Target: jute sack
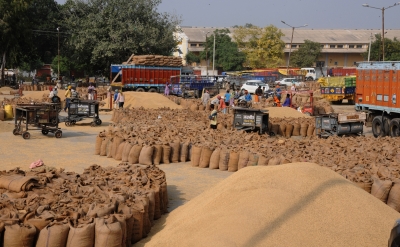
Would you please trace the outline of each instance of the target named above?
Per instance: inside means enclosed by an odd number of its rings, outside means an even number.
[[[236,172],[238,170],[239,154],[238,152],[232,151],[230,153],[228,167],[228,171],[231,172]]]
[[[220,148],[216,148],[213,152],[210,158],[210,163],[209,168],[212,169],[218,169],[219,167],[220,154],[221,150]]]
[[[112,158],[112,152],[113,142],[114,138],[109,138],[107,144],[106,150],[107,158]]]
[[[12,225],[6,225],[5,228],[4,235],[3,246],[11,247],[15,247],[28,246],[30,247],[34,246],[35,242],[36,233],[36,229],[33,225],[27,224],[14,224]]]
[[[168,164],[170,164],[170,159],[171,147],[168,145],[163,145],[163,154],[161,159],[161,163]]]
[[[180,154],[180,143],[178,142],[173,142],[175,143],[170,143],[171,151],[170,155],[170,159],[172,163],[177,163],[179,162]]]
[[[256,166],[258,165],[259,155],[257,154],[249,153],[249,158],[248,162],[246,166]]]
[[[373,178],[374,182],[371,189],[371,194],[383,202],[386,203],[388,198],[389,193],[392,186],[392,181],[388,180],[380,180],[379,178],[375,177]]]
[[[118,211],[117,209],[118,214],[124,215],[125,219],[126,229],[126,246],[129,247],[131,246],[132,239],[133,233],[134,221],[133,214],[133,210],[124,203],[120,203],[118,206]]]
[[[149,200],[149,213],[148,213],[151,224],[153,225],[155,212],[155,194],[153,190],[149,189],[146,193],[147,196]]]
[[[239,170],[246,167],[249,160],[249,152],[247,151],[242,151],[239,153],[238,170]]]
[[[136,198],[134,202],[131,206],[132,211],[134,220],[133,231],[131,243],[135,243],[141,240],[143,235],[143,227],[144,207],[141,201],[137,199]]]
[[[286,124],[286,128],[285,132],[286,130],[286,134],[285,136],[286,138],[290,138],[292,136],[292,132],[294,127],[292,124]]]
[[[70,222],[69,225],[69,232],[67,240],[66,247],[92,247],[94,246],[95,236],[95,224],[92,219],[90,223],[84,224],[78,224],[75,228]]]
[[[302,137],[306,137],[307,135],[308,125],[307,123],[303,123],[302,125],[301,123],[300,134]]]
[[[313,136],[315,131],[315,127],[313,125],[309,125],[307,129],[307,136]]]
[[[101,218],[96,218],[95,221],[95,247],[121,247],[121,240],[123,236],[122,228],[120,224],[116,218],[112,215],[107,219]]]
[[[140,153],[139,160],[139,164],[146,165],[152,165],[152,158],[154,147],[152,146],[144,146],[141,151]]]
[[[201,156],[202,148],[198,146],[192,146],[192,148],[191,163],[192,167],[198,167],[199,165]]]
[[[67,241],[69,232],[69,225],[65,222],[54,222],[52,223],[51,223],[46,227],[40,231],[38,239],[36,243],[36,247],[50,247],[48,246],[57,247],[64,247]]]
[[[279,125],[277,124],[272,124],[271,129],[272,132],[276,135],[280,134],[279,133]]]
[[[391,207],[397,211],[398,212],[400,212],[400,180],[396,179],[390,191],[388,196],[387,205]]]
[[[122,236],[120,241],[120,246],[123,247],[127,246],[127,232],[126,219],[125,215],[119,214],[115,214],[113,215],[120,224],[121,226]],[[131,246],[130,244],[129,246]]]
[[[102,141],[100,151],[100,156],[106,156],[107,154],[106,149],[108,141],[108,138],[102,138]]]
[[[154,220],[161,218],[162,198],[161,200],[162,194],[161,189],[159,185],[155,183],[152,187],[151,189],[154,191],[155,195],[155,203],[154,216]]]
[[[200,157],[199,166],[201,168],[205,168],[209,167],[210,159],[213,152],[213,150],[207,146],[203,146],[202,150],[201,148],[201,153]]]
[[[100,155],[100,151],[102,143],[103,138],[98,135],[96,138],[95,147],[95,155]]]
[[[156,165],[160,165],[161,160],[162,156],[163,149],[162,145],[154,145],[153,158],[153,164]]]
[[[88,211],[86,215],[89,217],[95,218],[96,217],[101,217],[114,213],[115,209],[115,205],[114,203],[102,204],[94,202],[89,207]]]
[[[114,158],[116,160],[122,160],[122,156],[126,142],[123,142],[118,146],[116,154]]]
[[[300,131],[301,125],[298,123],[294,123],[293,126],[292,136],[300,136]]]
[[[229,159],[230,153],[226,148],[222,148],[220,152],[219,159],[219,170],[223,171],[227,171],[228,169]]]
[[[261,154],[260,153],[258,160],[258,166],[267,166],[269,162],[269,160],[265,155]]]
[[[184,142],[186,143],[181,143],[180,148],[180,156],[179,161],[182,162],[186,162],[188,159],[188,143]]]
[[[271,159],[268,161],[268,166],[272,166],[279,165],[281,161],[281,158],[279,157],[275,157]]]
[[[122,158],[121,161],[124,162],[128,162],[129,160],[129,155],[131,148],[132,150],[133,144],[131,142],[127,141],[125,144],[122,154]]]
[[[139,163],[139,158],[141,151],[143,147],[140,145],[134,145],[131,149],[128,156],[128,162],[131,164],[135,164]]]
[[[361,180],[360,180],[357,182],[355,182],[357,186],[369,193],[371,193],[372,186],[373,182],[371,178],[365,178]]]
[[[111,154],[113,158],[115,158],[118,150],[119,145],[123,142],[123,139],[119,137],[114,137],[113,143],[112,146]]]
[[[285,130],[286,132],[286,124],[281,124],[280,123],[279,128],[278,134],[282,136],[285,136],[286,134]]]

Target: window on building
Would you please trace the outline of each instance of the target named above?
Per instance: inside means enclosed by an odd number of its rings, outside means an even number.
[[[330,45],[330,48],[336,48],[336,45]]]
[[[291,48],[297,48],[297,45],[293,45],[292,43]]]
[[[361,47],[362,49],[362,45],[357,45],[356,48],[360,49]]]
[[[321,48],[324,48],[325,46],[326,45],[321,45]]]
[[[338,64],[337,60],[336,62],[335,60],[334,65],[337,66]]]
[[[202,43],[198,45],[200,46],[198,47],[204,47],[204,44]]]
[[[353,48],[352,49],[356,47],[353,45],[349,45],[349,48]]]
[[[343,45],[337,45],[337,48],[343,48]]]
[[[198,45],[196,44],[192,43],[191,42],[190,47],[196,47]]]

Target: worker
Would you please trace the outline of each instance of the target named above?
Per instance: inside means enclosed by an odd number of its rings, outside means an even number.
[[[262,101],[263,89],[262,91],[261,86],[257,86],[259,87],[255,90],[256,97],[258,98],[258,102],[261,102]]]
[[[230,96],[231,98],[230,90],[227,90],[224,96],[225,101],[225,105],[228,107],[230,104]]]
[[[118,103],[119,108],[120,108],[122,109],[124,105],[124,96],[122,91],[120,92],[119,92],[117,96],[116,103]]]
[[[213,100],[211,102],[212,105],[218,106],[220,102],[221,96],[220,95],[216,95],[218,96]]]
[[[213,129],[217,129],[217,110],[215,108],[214,104],[211,104],[210,106],[211,112],[209,116],[210,124],[210,128]]]
[[[226,106],[225,102],[224,97],[220,97],[219,107],[219,111],[220,111],[224,114],[226,114]]]
[[[251,93],[250,95],[246,89],[244,92],[244,98],[248,106],[251,106],[252,102],[252,98]]]
[[[68,85],[67,90],[65,93],[66,101],[66,105],[64,109],[65,113],[66,111],[67,107],[69,109],[70,104],[71,100],[71,95],[72,97],[71,91],[72,87],[70,85],[69,87]]]
[[[291,91],[296,91],[296,88],[294,82],[291,87]]]
[[[210,95],[208,90],[206,90],[204,94],[202,96],[202,102],[205,107],[210,99]]]
[[[287,94],[286,98],[282,106],[283,107],[290,107],[291,103],[290,94]]]
[[[118,89],[116,89],[114,95],[114,109],[118,109],[118,103],[116,102],[118,95]]]
[[[275,92],[276,96],[280,101],[281,99],[281,89],[279,84],[277,84],[275,88]]]
[[[88,100],[94,100],[94,94],[95,88],[91,82],[88,88]]]

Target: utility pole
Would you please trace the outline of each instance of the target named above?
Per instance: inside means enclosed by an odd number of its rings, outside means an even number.
[[[58,69],[57,78],[58,76],[57,80],[60,80],[60,49],[59,34],[59,27],[57,27],[58,37]]]
[[[215,68],[215,38],[216,34],[214,30],[214,36],[213,51],[213,75],[216,75],[214,74]]]

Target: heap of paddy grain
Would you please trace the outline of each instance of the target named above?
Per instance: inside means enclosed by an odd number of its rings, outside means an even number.
[[[297,162],[313,162],[329,168],[345,177],[393,208],[400,211],[400,167],[397,161],[397,155],[400,148],[400,143],[396,142],[391,138],[359,137],[355,138],[331,137],[327,139],[319,139],[315,135],[313,118],[271,118],[271,129],[277,133],[277,137],[271,137],[252,132],[238,131],[232,127],[232,114],[219,114],[218,118],[222,126],[216,130],[209,129],[208,111],[204,111],[184,109],[171,111],[167,108],[155,109],[149,109],[139,108],[114,111],[111,125],[107,131],[102,131],[96,139],[95,154],[134,164],[155,165],[190,161],[192,166],[234,172],[249,166],[271,166]],[[284,138],[297,134],[298,138]]]
[[[168,197],[166,181],[164,172],[154,166],[130,165],[122,162],[119,166],[105,168],[95,165],[85,169],[83,174],[68,172],[44,166],[36,168],[26,172],[16,169],[0,173],[1,206],[0,229],[1,242],[7,247],[28,246],[72,246],[87,247],[96,246],[107,247],[112,246],[127,247],[147,236],[155,220],[160,218],[162,214],[167,212]]]
[[[161,66],[167,66],[178,67],[182,66],[182,58],[178,57],[171,56],[153,55],[136,55],[134,56],[133,56],[131,61],[128,64],[142,65]],[[127,64],[128,63],[124,62],[123,64]]]
[[[333,172],[315,164],[301,163],[270,167],[253,167],[244,169],[234,174],[177,209],[170,213],[162,230],[152,237],[146,246],[298,246],[386,246],[394,222],[399,218],[400,214],[385,205]]]

